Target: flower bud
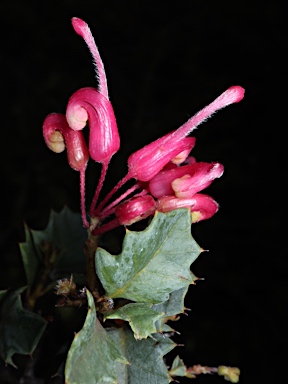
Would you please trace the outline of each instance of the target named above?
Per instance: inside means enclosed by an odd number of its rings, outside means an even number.
[[[115,214],[117,218],[121,224],[127,226],[144,219],[153,214],[155,211],[156,202],[149,194],[144,196],[140,196],[132,198],[121,204],[115,209]]]
[[[70,128],[68,124],[64,115],[59,113],[51,113],[45,118],[43,125],[43,131],[44,139],[48,148],[54,152],[59,153],[63,151],[66,145],[67,152],[67,156],[69,165],[75,170],[80,171],[85,169],[89,158],[89,154],[84,138],[83,133],[79,131],[75,131]]]
[[[167,195],[175,195],[180,198],[187,198],[209,186],[216,177],[220,177],[223,172],[223,166],[218,163],[211,163],[200,162],[196,163],[191,160],[191,164],[161,171],[149,182],[149,190],[152,195],[157,198]]]
[[[90,131],[89,136],[89,152],[92,159],[97,162],[108,164],[111,158],[120,148],[120,140],[116,121],[111,102],[94,88],[82,88],[74,93],[69,100],[66,111],[66,117],[69,125],[74,131],[82,130],[89,119],[89,127]]]
[[[188,155],[195,144],[195,138],[186,138],[176,141],[170,140],[174,133],[174,131],[153,142],[145,146],[141,149],[133,153],[128,159],[129,175],[140,181],[149,181],[168,163],[184,151],[188,151]]]
[[[181,177],[176,179],[172,181],[171,185],[173,190],[178,198],[187,198],[191,197],[196,193],[208,187],[212,182],[215,178],[219,178],[223,174],[224,168],[222,164],[218,163],[214,163],[210,164],[206,163],[197,163],[192,165],[189,167],[195,166],[195,172],[191,174],[186,174]]]
[[[132,154],[128,159],[129,175],[141,181],[150,181],[165,165],[184,151],[187,151],[191,146],[187,142],[182,140],[203,122],[213,115],[217,111],[231,104],[239,102],[244,96],[244,89],[239,86],[232,86],[223,93],[211,103],[200,111],[179,128],[177,130],[170,133],[146,146]]]
[[[169,212],[176,209],[183,208],[189,208],[191,212],[192,223],[211,218],[218,210],[218,205],[210,196],[203,194],[196,194],[190,198],[178,198],[174,196],[164,196],[158,199],[156,205],[156,209],[161,212]]]

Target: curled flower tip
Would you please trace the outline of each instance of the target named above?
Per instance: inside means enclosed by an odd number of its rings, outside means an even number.
[[[190,198],[196,193],[208,187],[215,178],[219,178],[223,174],[224,167],[219,163],[191,162],[193,163],[172,169],[166,169],[160,172],[150,181],[149,186],[150,193],[157,198],[167,195],[175,195],[180,198]]]
[[[189,208],[191,212],[192,223],[211,218],[218,210],[218,204],[210,196],[202,194],[196,194],[191,198],[183,198],[181,199],[174,196],[164,196],[158,199],[156,205],[156,209],[161,212],[170,212],[170,211],[182,208]]]
[[[173,163],[177,165],[182,164],[188,157],[191,151],[195,145],[196,139],[193,137],[187,137],[189,138],[185,138],[182,140],[182,144],[185,143],[186,143],[190,146],[187,149],[181,152],[171,160],[172,162]]]
[[[149,195],[141,196],[132,198],[121,204],[115,209],[115,214],[117,218],[121,224],[127,226],[137,222],[144,219],[153,214],[154,214],[155,210],[156,203],[154,199]]]
[[[164,166],[174,159],[180,156],[180,161],[184,159],[188,152],[189,153],[194,146],[196,139],[194,138],[184,138],[177,140],[171,139],[174,133],[172,132],[134,152],[128,159],[129,175],[134,178],[140,181],[149,181],[162,170]]]
[[[219,163],[211,163],[213,164],[205,163],[197,163],[195,164],[190,166],[190,168],[194,168],[194,173],[190,174],[186,174],[172,181],[171,186],[174,191],[176,196],[180,198],[187,198],[191,197],[196,193],[206,188],[211,184],[214,179],[221,177],[224,171],[223,165]]]
[[[84,137],[82,132],[72,130],[69,126],[66,120],[65,115],[58,113],[51,113],[45,118],[43,125],[43,133],[44,139],[48,148],[57,153],[62,152],[66,146],[67,152],[67,156],[69,165],[75,170],[80,171],[85,170],[89,157],[89,153],[85,142]]]
[[[96,45],[90,29],[86,23],[82,19],[74,17],[72,20],[72,25],[76,33],[82,37],[87,45],[93,58],[96,71],[96,75],[98,80],[99,86],[99,91],[102,95],[108,99],[108,94],[107,81],[104,66],[97,47]]]
[[[120,139],[113,109],[110,101],[95,89],[93,88],[82,88],[74,93],[69,100],[66,111],[66,116],[69,126],[76,131],[83,129],[89,119],[89,127],[90,131],[89,138],[89,151],[92,159],[97,162],[108,164],[111,158],[120,148]]]
[[[192,223],[194,223],[211,218],[214,214],[218,211],[219,207],[218,203],[211,197],[207,195],[203,194],[196,194],[192,197],[195,201],[195,203],[190,207],[191,213]]]

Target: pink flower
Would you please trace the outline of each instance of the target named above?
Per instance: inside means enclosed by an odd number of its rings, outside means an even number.
[[[215,178],[219,178],[223,173],[224,167],[218,163],[209,163],[200,162],[186,165],[171,169],[160,171],[149,183],[149,190],[152,195],[157,198],[167,195],[174,195],[180,198],[190,198],[196,193],[208,187]]]
[[[195,138],[183,138],[177,141],[171,138],[172,134],[170,133],[135,152],[128,158],[128,165],[129,169],[128,172],[129,176],[141,181],[149,181],[168,163],[185,151],[186,152],[190,153],[195,144]]]
[[[59,113],[51,113],[45,118],[43,125],[43,131],[44,139],[48,148],[57,153],[63,152],[66,146],[67,152],[67,156],[69,165],[75,170],[80,171],[84,171],[86,167],[88,162],[89,156],[88,150],[82,132],[72,130],[69,126],[64,115]]]
[[[129,176],[141,181],[149,181],[168,163],[184,151],[188,151],[191,146],[191,143],[185,142],[185,137],[193,131],[194,129],[217,111],[231,104],[239,102],[244,96],[244,89],[239,86],[233,86],[228,89],[211,103],[187,121],[186,123],[176,130],[153,142],[132,154],[128,159],[128,174]]]
[[[218,210],[218,205],[210,196],[203,194],[196,194],[189,198],[178,198],[174,196],[166,196],[160,197],[157,201],[156,205],[156,209],[161,212],[168,212],[176,209],[183,208],[189,208],[191,212],[192,219],[192,223],[211,218]]]
[[[89,127],[90,131],[89,140],[89,151],[92,159],[97,162],[108,164],[111,158],[120,148],[120,140],[117,125],[112,106],[110,101],[106,98],[94,88],[82,88],[74,93],[69,99],[66,111],[67,122],[72,129],[76,131],[83,129],[89,119]]]
[[[155,210],[156,203],[154,199],[149,195],[141,196],[132,198],[117,206],[115,210],[115,214],[120,223],[127,226],[144,219],[153,214],[154,214]]]

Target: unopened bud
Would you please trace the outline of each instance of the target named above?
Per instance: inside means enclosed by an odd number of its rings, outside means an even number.
[[[92,159],[97,162],[108,164],[111,158],[120,148],[120,140],[116,121],[111,102],[94,88],[82,88],[74,93],[69,100],[66,111],[66,117],[69,125],[73,130],[78,131],[83,129],[88,121],[90,130],[89,137],[89,152]]]
[[[89,158],[89,154],[84,138],[83,133],[79,131],[75,131],[70,128],[68,124],[64,115],[59,113],[51,113],[45,118],[43,125],[43,133],[44,139],[48,148],[54,152],[59,153],[63,151],[66,145],[67,152],[67,156],[69,165],[75,170],[80,171],[86,168],[87,163]]]
[[[218,204],[210,196],[203,194],[196,194],[190,198],[178,198],[174,196],[164,196],[158,199],[156,205],[156,209],[161,212],[165,213],[174,210],[182,208],[189,208],[191,212],[192,223],[211,218],[218,210]]]
[[[151,215],[155,212],[155,206],[156,204],[154,199],[150,195],[141,196],[135,197],[119,205],[115,210],[115,214],[121,224],[127,226],[144,219]]]
[[[182,139],[177,141],[173,139],[174,131],[145,146],[141,149],[133,153],[128,159],[129,175],[134,178],[140,181],[149,181],[163,169],[163,167],[184,151],[188,151],[190,152],[195,142],[195,138],[190,138],[193,140]]]
[[[174,192],[177,197],[182,198],[187,198],[191,197],[198,192],[208,187],[212,182],[215,178],[219,178],[223,174],[224,168],[220,163],[211,163],[213,164],[205,163],[197,163],[190,165],[191,169],[194,165],[194,173],[190,174],[186,174],[172,181],[171,185]]]

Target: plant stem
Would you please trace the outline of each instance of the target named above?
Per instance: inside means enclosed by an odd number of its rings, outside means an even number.
[[[49,279],[49,275],[52,269],[57,258],[58,254],[57,250],[52,250],[52,253],[50,250],[50,246],[46,256],[45,257],[45,263],[42,268],[39,278],[36,284],[34,289],[30,292],[31,291],[27,290],[27,307],[31,310],[33,311],[36,303],[38,299],[44,295],[49,289],[49,287],[47,290],[47,280]]]
[[[96,236],[92,235],[91,231],[88,231],[88,238],[85,244],[84,251],[86,255],[86,278],[87,286],[89,290],[92,294],[94,298],[98,299],[100,297],[99,290],[99,281],[96,274],[95,261],[95,253],[98,246],[98,240],[99,236]]]

